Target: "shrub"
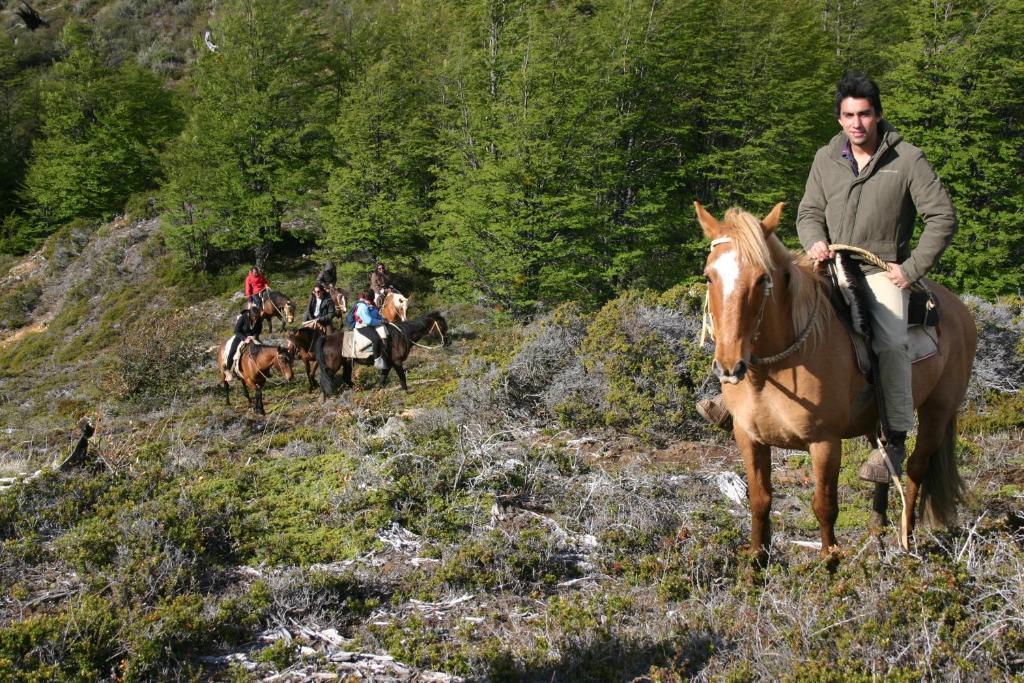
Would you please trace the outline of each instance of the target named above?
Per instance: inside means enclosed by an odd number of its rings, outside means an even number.
[[[40,301],[42,294],[42,288],[37,282],[26,282],[18,285],[0,298],[0,328],[12,329],[26,325],[30,320],[30,316]]]
[[[119,398],[141,400],[172,397],[180,388],[183,376],[204,358],[201,342],[193,321],[185,311],[172,314],[152,315],[138,322],[123,338],[123,348],[115,363],[115,369],[112,376],[115,393]]]
[[[1009,300],[999,303],[990,303],[973,296],[965,296],[965,301],[974,314],[978,331],[978,344],[971,381],[968,390],[968,399],[977,401],[999,393],[1018,393],[1024,385],[1024,300],[1019,299]]]
[[[709,359],[696,341],[700,331],[699,296],[695,290],[692,294],[673,289],[659,297],[653,293],[628,292],[607,304],[596,315],[581,346],[584,369],[600,376],[607,385],[606,394],[607,409],[603,416],[606,425],[656,443],[663,443],[673,438],[703,433],[704,428],[692,406],[704,381]]]

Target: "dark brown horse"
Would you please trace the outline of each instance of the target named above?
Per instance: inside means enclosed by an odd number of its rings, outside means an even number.
[[[227,364],[226,354],[230,341],[222,346],[218,353],[218,364],[225,393],[226,404],[230,406],[230,395],[229,384],[234,376],[242,380],[242,390],[251,407],[260,415],[265,415],[263,403],[263,387],[272,371],[275,367],[287,381],[293,378],[292,364],[293,358],[289,348],[254,343],[243,349],[239,362],[239,375],[231,369],[224,369]],[[255,400],[250,396],[249,389],[254,389]]]
[[[696,204],[698,220],[711,244],[705,270],[715,346],[714,369],[722,383],[723,397],[733,418],[735,439],[746,465],[752,516],[751,547],[763,561],[770,543],[771,446],[809,451],[815,484],[813,508],[820,525],[822,553],[829,556],[836,545],[834,526],[838,513],[838,485],[842,439],[877,433],[877,413],[873,395],[859,369],[845,328],[830,305],[824,283],[808,258],[792,255],[774,233],[780,222],[782,203],[761,221],[740,209],[731,209],[720,222]],[[976,344],[976,329],[970,310],[948,289],[928,281],[942,312],[937,334],[939,353],[913,365],[913,398],[920,422],[916,442],[907,467],[906,509],[902,522],[901,544],[905,546],[913,527],[916,503],[929,521],[952,523],[963,488],[955,456],[956,417],[970,378]],[[876,521],[884,521],[888,484],[876,484]]]
[[[309,392],[317,389],[317,382],[312,378],[317,369],[317,364],[313,348],[314,343],[322,334],[318,328],[313,326],[307,326],[285,333],[289,348],[293,355],[303,361],[307,377]]]
[[[406,373],[403,365],[414,345],[418,344],[419,340],[432,334],[436,334],[444,346],[450,345],[451,340],[448,334],[447,322],[440,313],[435,311],[415,320],[388,324],[388,335],[385,355],[398,376],[402,389],[408,391]],[[372,358],[356,359],[344,357],[342,347],[344,331],[340,331],[315,340],[314,351],[319,368],[319,382],[324,399],[335,393],[335,376],[339,370],[343,368],[342,384],[351,388],[352,382],[353,364],[372,365]],[[385,387],[390,372],[389,368],[378,372],[380,376],[379,387]]]
[[[270,290],[265,290],[258,295],[260,303],[258,307],[262,320],[268,320],[268,331],[273,333],[272,321],[274,317],[281,319],[283,326],[292,323],[294,319],[295,307],[292,301],[282,293]],[[253,308],[252,301],[247,301],[244,310]]]

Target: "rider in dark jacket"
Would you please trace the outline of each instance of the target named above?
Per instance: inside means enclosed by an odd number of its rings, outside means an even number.
[[[233,336],[225,360],[225,369],[232,369],[234,355],[242,341],[259,342],[259,337],[262,331],[262,318],[257,309],[248,309],[242,311],[236,320]]]
[[[330,287],[336,286],[337,280],[336,268],[333,261],[327,261],[324,266],[317,279],[317,284],[323,286],[326,291]]]
[[[332,298],[326,291],[325,287],[319,283],[314,286],[304,319],[306,323],[314,322],[319,325],[323,326],[328,331],[333,331],[331,321],[336,314],[336,308]]]

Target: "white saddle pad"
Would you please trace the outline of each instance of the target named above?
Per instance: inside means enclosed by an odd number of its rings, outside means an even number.
[[[249,344],[244,339],[238,346],[233,357],[227,360],[230,370],[236,375],[241,377],[239,362],[243,352]],[[226,357],[233,339],[233,336],[225,342],[221,356]]]
[[[359,332],[354,330],[345,330],[342,345],[342,356],[348,358],[359,359],[363,359],[372,357],[372,342]],[[388,336],[388,326],[382,325],[375,328],[382,341],[386,340]]]

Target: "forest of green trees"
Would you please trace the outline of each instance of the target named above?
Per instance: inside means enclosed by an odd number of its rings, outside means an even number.
[[[734,204],[761,213],[780,200],[790,204],[784,234],[794,240],[793,219],[814,151],[838,130],[831,107],[834,84],[847,68],[865,72],[881,84],[886,118],[924,151],[954,198],[961,229],[934,276],[958,289],[990,297],[1019,292],[1024,284],[1024,0],[763,0],[312,0],[225,0],[215,3],[110,1],[55,6],[47,28],[32,32],[9,22],[0,51],[0,252],[19,254],[73,221],[97,221],[140,206],[161,216],[166,243],[187,268],[211,270],[272,259],[294,243],[354,270],[381,258],[397,269],[421,274],[452,299],[484,300],[524,315],[567,298],[596,305],[626,287],[664,288],[700,275],[705,248],[691,208],[695,198],[719,211]]]

